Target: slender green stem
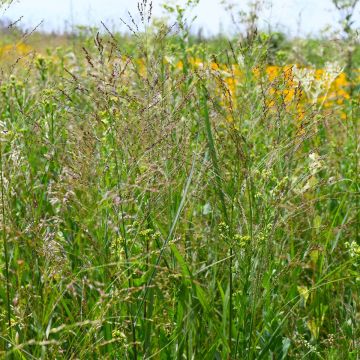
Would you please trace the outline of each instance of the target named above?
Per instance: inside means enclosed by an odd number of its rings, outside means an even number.
[[[132,286],[132,274],[131,274],[129,258],[128,243],[125,224],[123,204],[123,199],[121,189],[121,176],[119,162],[117,155],[118,148],[113,131],[114,130],[112,127],[112,140],[114,149],[113,150],[114,160],[115,164],[115,168],[117,179],[117,187],[118,195],[120,199],[120,203],[119,208],[121,216],[121,221],[118,215],[118,222],[120,226],[122,232],[122,236],[124,240],[124,249],[127,269],[128,283],[129,288],[133,287]],[[130,318],[133,346],[133,353],[134,359],[137,359],[137,353],[136,330],[136,326],[134,325],[131,305],[127,305]]]
[[[208,105],[207,103],[208,99],[208,93],[206,88],[203,84],[201,90],[201,104],[202,114],[205,124],[208,145],[213,166],[215,174],[217,194],[220,200],[223,216],[226,224],[229,226],[229,219],[225,199],[220,172],[214,139],[212,133]],[[233,278],[232,269],[233,263],[232,259],[233,255],[233,249],[231,244],[230,247],[229,272],[229,331],[229,340],[228,338],[230,353],[230,357],[232,352],[232,337],[233,297]],[[230,230],[230,235],[232,233]]]
[[[194,155],[192,166],[184,188],[179,206],[174,219],[173,220],[170,230],[166,239],[164,242],[156,261],[154,268],[146,285],[144,295],[140,304],[137,312],[134,319],[134,326],[136,326],[137,320],[140,314],[142,308],[146,300],[151,285],[156,275],[160,262],[163,257],[166,248],[173,235],[175,230],[186,201],[187,196],[195,169],[195,161],[196,159]]]
[[[2,144],[0,144],[0,169],[1,185],[2,219],[2,231],[3,247],[5,262],[5,274],[6,284],[7,316],[8,328],[9,338],[12,339],[11,318],[10,292],[10,286],[9,263],[9,254],[8,243],[6,231],[5,200],[4,189],[3,166],[3,155]],[[9,351],[10,342],[9,342],[7,349]]]

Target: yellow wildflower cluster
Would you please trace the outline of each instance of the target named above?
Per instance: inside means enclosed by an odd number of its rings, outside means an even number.
[[[327,63],[322,70],[309,67],[301,67],[297,65],[275,66],[255,66],[250,69],[246,69],[241,65],[226,65],[190,57],[187,61],[186,66],[200,71],[205,79],[209,79],[209,83],[212,87],[212,93],[219,101],[220,105],[229,110],[228,121],[232,121],[236,109],[241,105],[245,82],[251,81],[253,89],[258,92],[258,99],[264,104],[264,111],[277,112],[282,109],[293,115],[300,122],[304,119],[307,109],[313,109],[330,111],[337,114],[342,119],[346,119],[346,113],[341,106],[350,98],[351,87],[343,68],[336,63]],[[184,71],[185,65],[183,61],[170,57],[165,57],[165,63],[174,71]],[[147,71],[145,65],[140,61],[140,73],[144,75]],[[360,83],[360,70],[359,75],[355,82]]]
[[[302,99],[315,103],[316,102],[329,108],[334,102],[339,105],[343,104],[345,100],[351,98],[348,89],[350,84],[344,72],[340,69],[336,72],[330,72],[326,69],[320,69],[316,70],[310,69],[305,69],[304,76],[298,76],[296,65],[288,65],[284,67],[268,66],[262,72],[259,68],[255,68],[251,71],[257,81],[267,85],[266,90],[269,95],[279,95],[283,96],[283,100],[287,104],[293,101],[297,94],[303,93],[301,96]],[[243,78],[239,69],[235,65],[235,70],[224,79],[231,94],[236,97],[236,91]],[[273,103],[269,103],[270,107]]]
[[[26,55],[32,51],[32,48],[28,45],[24,43],[20,42],[20,43],[14,45],[12,44],[8,44],[1,46],[0,47],[0,59],[9,58],[16,56],[22,56]]]
[[[305,106],[310,105],[314,105],[320,108],[330,109],[335,111],[350,98],[350,83],[343,69],[336,63],[327,63],[323,69],[318,69],[299,67],[296,65],[279,66],[255,67],[251,69],[250,74],[253,78],[254,86],[259,88],[265,99],[265,105],[269,110],[274,109],[278,106],[282,106],[288,110],[295,107],[299,120],[303,119]],[[216,78],[216,94],[221,97],[221,103],[225,106],[229,106],[235,109],[237,100],[239,96],[245,77],[250,76],[237,65],[225,65],[212,62],[206,65],[197,58],[189,62],[193,67],[204,69],[210,72]],[[183,64],[179,61],[176,65],[176,69],[182,69]],[[340,111],[339,113],[341,118],[346,119],[346,114]],[[355,81],[360,83],[360,70],[359,75]]]

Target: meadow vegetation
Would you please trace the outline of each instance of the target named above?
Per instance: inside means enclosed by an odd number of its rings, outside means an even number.
[[[258,32],[256,14],[243,18],[247,31],[231,39],[221,35],[208,40],[192,34],[185,20],[187,8],[167,6],[168,12],[176,14],[177,22],[173,27],[151,19],[151,3],[141,0],[137,17],[127,19],[128,35],[113,33],[104,23],[101,29],[79,28],[72,34],[54,35],[22,31],[16,25],[3,29],[0,46],[0,200],[1,253],[0,262],[0,358],[10,359],[360,359],[360,181],[359,177],[360,111],[360,49],[350,5],[334,1],[343,20],[336,39],[287,39],[283,34]]]

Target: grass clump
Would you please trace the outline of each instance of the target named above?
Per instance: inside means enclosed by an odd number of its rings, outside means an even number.
[[[359,105],[356,80],[343,74],[344,64],[327,64],[321,69],[299,64],[268,64],[270,48],[272,61],[277,58],[272,37],[253,31],[216,51],[215,43],[192,42],[187,27],[150,26],[151,5],[144,1],[139,4],[141,23],[129,22],[132,35],[122,47],[122,38],[104,26],[104,32],[88,35],[85,48],[77,42],[41,53],[32,50],[17,60],[17,66],[4,60],[0,99],[1,153],[1,242],[2,246],[0,296],[0,353],[4,358],[81,359],[86,358],[237,359],[357,359],[359,351],[359,140]],[[296,53],[288,53],[288,59],[296,59]]]

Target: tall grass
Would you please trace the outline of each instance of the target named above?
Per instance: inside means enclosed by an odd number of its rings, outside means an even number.
[[[294,66],[268,71],[269,51],[273,51],[272,37],[252,31],[216,51],[212,42],[192,43],[181,11],[178,16],[181,26],[150,26],[151,4],[143,0],[139,5],[140,21],[128,21],[132,36],[126,39],[111,32],[104,23],[103,34],[93,33],[72,38],[75,47],[49,49],[47,54],[30,53],[9,67],[3,62],[0,103],[1,131],[2,246],[0,296],[0,353],[3,358],[26,359],[291,359],[357,359],[359,355],[359,170],[359,102],[356,93],[344,101],[332,97],[326,83],[317,98],[305,82],[296,80]],[[319,78],[311,84],[316,88]]]

